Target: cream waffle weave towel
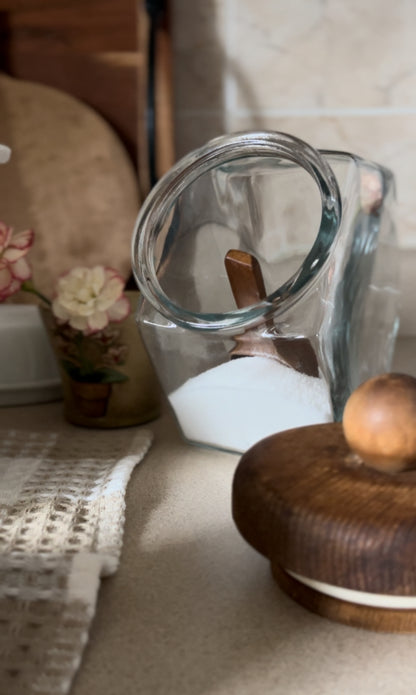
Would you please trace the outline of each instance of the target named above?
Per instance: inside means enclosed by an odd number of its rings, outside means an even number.
[[[0,695],[54,695],[67,693],[80,662],[95,607],[100,578],[116,571],[120,555],[124,522],[125,490],[133,468],[144,456],[153,438],[149,431],[115,430],[99,432],[73,428],[61,433],[44,434],[16,431],[0,431]]]

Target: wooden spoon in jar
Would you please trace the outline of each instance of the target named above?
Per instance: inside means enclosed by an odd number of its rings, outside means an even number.
[[[245,331],[242,335],[235,338],[236,344],[230,354],[232,358],[247,356],[263,356],[275,359],[283,364],[309,376],[318,377],[319,373],[318,362],[313,348],[308,338],[288,338],[277,336],[269,337],[262,335],[258,328]],[[259,261],[254,256],[244,251],[232,249],[225,255],[225,267],[236,304],[238,308],[244,308],[260,302],[267,297]],[[275,331],[274,324],[270,321],[263,325]]]

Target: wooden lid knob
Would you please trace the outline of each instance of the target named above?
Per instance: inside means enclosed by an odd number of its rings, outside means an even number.
[[[410,375],[392,373],[375,377],[366,381],[354,391],[347,402],[343,417],[344,435],[351,449],[369,466],[385,472],[393,473],[416,467],[416,379]]]

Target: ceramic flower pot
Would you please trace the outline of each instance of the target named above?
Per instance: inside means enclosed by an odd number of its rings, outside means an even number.
[[[134,310],[139,296],[137,292],[125,292],[131,306],[131,311],[128,317],[121,321],[112,323],[102,330],[90,335],[84,335],[80,332],[57,322],[51,311],[42,307],[41,312],[59,367],[63,386],[64,406],[64,413],[68,421],[77,425],[102,428],[120,427],[140,424],[158,417],[160,410],[160,391],[157,379],[137,330],[134,317]]]

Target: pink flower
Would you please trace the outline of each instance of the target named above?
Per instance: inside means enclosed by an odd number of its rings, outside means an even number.
[[[32,245],[34,240],[34,234],[32,230],[27,230],[13,235],[13,229],[0,222],[0,303],[20,290],[22,283],[31,278],[31,269],[25,257]]]
[[[88,335],[102,330],[112,321],[120,322],[130,313],[130,305],[128,299],[123,295],[124,281],[115,270],[101,266],[96,266],[92,268],[80,267],[74,268],[59,279],[57,287],[57,294],[52,304],[53,313],[60,320],[68,323],[71,327]]]

